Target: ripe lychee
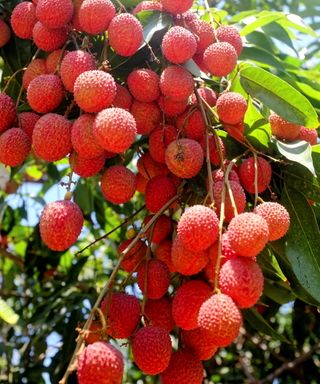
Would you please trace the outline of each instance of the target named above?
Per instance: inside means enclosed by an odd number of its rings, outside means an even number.
[[[303,140],[310,143],[312,145],[316,145],[318,140],[318,134],[316,129],[309,129],[303,126],[301,126],[297,140]]]
[[[154,130],[149,137],[149,149],[151,157],[157,162],[161,163],[165,163],[165,151],[168,145],[177,138],[178,133],[176,128],[171,125],[166,125]]]
[[[162,95],[158,100],[158,103],[160,108],[164,114],[170,117],[174,117],[184,112],[188,104],[188,98],[178,101]]]
[[[133,55],[137,52],[143,41],[143,28],[139,20],[134,16],[128,13],[123,13],[114,17],[110,23],[108,30],[109,43],[110,45],[118,55],[127,57]]]
[[[11,37],[11,31],[8,25],[1,19],[0,22],[0,48],[6,45],[9,41]]]
[[[104,173],[101,180],[101,188],[104,198],[114,204],[121,204],[127,202],[131,199],[135,192],[136,188],[136,179],[134,173],[130,170],[124,166],[120,165],[115,165],[108,168]]]
[[[0,133],[11,127],[16,121],[17,120],[16,107],[14,102],[11,97],[2,92],[0,92]]]
[[[131,113],[121,108],[109,108],[103,110],[97,114],[93,127],[93,133],[97,140],[98,144],[106,150],[115,153],[122,153],[130,147],[134,141],[137,132],[136,127],[136,123]]]
[[[45,74],[37,77],[32,80],[29,85],[27,91],[27,99],[30,106],[36,112],[44,114],[53,111],[60,105],[64,98],[64,90],[62,82],[58,76],[51,74]]]
[[[102,337],[103,332],[101,323],[98,321],[92,321],[91,325],[88,331],[90,332],[85,332],[83,335],[86,345],[92,344],[100,340]]]
[[[210,106],[213,107],[216,105],[217,97],[216,93],[211,89],[207,87],[202,87],[198,89],[198,93],[203,100]],[[195,94],[192,94],[191,99],[192,104],[197,104],[198,102]]]
[[[225,172],[221,169],[217,169],[212,172],[213,183],[214,182],[224,181],[225,177]],[[232,169],[229,174],[229,178],[228,176],[229,181],[240,182],[239,177],[236,171]]]
[[[192,33],[184,27],[178,26],[174,26],[169,29],[164,36],[162,42],[162,50],[163,54],[167,60],[175,64],[181,64],[187,61],[192,58],[195,53],[197,49],[197,43],[196,39]]]
[[[218,234],[219,220],[214,210],[202,205],[195,205],[185,210],[178,223],[177,232],[180,240],[184,247],[193,251],[201,251],[208,248],[216,241]]]
[[[125,256],[121,264],[121,266],[125,271],[129,273],[133,272],[146,255],[147,251],[147,247],[143,241],[139,240]],[[120,254],[127,249],[130,245],[132,241],[133,240],[129,239],[121,243],[118,249],[119,254]]]
[[[142,372],[149,375],[155,375],[161,373],[168,367],[172,352],[171,340],[168,331],[163,328],[154,326],[149,326],[140,329],[134,337],[132,345],[132,352],[134,360],[137,365]]]
[[[42,117],[35,113],[31,112],[22,112],[18,114],[19,127],[27,134],[31,142],[32,138],[33,130],[36,123],[40,118],[40,117]]]
[[[132,14],[135,15],[140,12],[143,11],[162,11],[163,9],[162,4],[158,1],[154,1],[150,0],[152,1],[141,1],[141,2],[137,4],[137,6],[133,9]]]
[[[24,162],[28,155],[30,151],[31,147],[31,143],[30,139],[26,133],[22,129],[18,128],[10,128],[0,135],[0,162],[8,166],[13,167],[20,165]]]
[[[59,49],[52,52],[47,56],[46,61],[46,67],[47,73],[51,73],[53,74],[57,72],[60,73],[60,69],[61,63],[66,54],[70,53],[69,52],[69,51],[61,49]]]
[[[50,29],[44,26],[39,20],[34,26],[32,33],[33,39],[36,46],[40,49],[46,52],[51,52],[62,47],[66,42],[68,38],[68,32],[66,28],[54,29]]]
[[[215,354],[219,348],[214,344],[214,339],[211,333],[201,328],[197,328],[193,330],[182,330],[181,334],[181,338],[183,343],[186,348],[192,349],[200,360],[208,360],[212,358]]]
[[[227,42],[218,42],[214,43],[207,48],[204,53],[203,60],[206,67],[212,75],[221,77],[226,76],[233,71],[237,63],[237,53],[235,49],[232,45]]]
[[[219,285],[221,292],[231,297],[239,308],[249,308],[256,304],[262,293],[263,287],[263,274],[258,264],[253,260],[242,257],[236,257],[225,262],[221,268],[219,275]]]
[[[168,268],[166,264],[161,261],[156,259],[152,259],[141,264],[137,271],[137,282],[140,289],[149,299],[159,299],[165,295],[168,289],[170,282],[170,273]]]
[[[226,259],[231,259],[239,256],[231,246],[230,243],[228,235],[228,232],[224,232],[222,236],[222,255],[225,256]]]
[[[103,154],[97,157],[88,159],[80,156],[74,152],[70,157],[69,161],[72,169],[74,173],[75,173],[81,177],[85,178],[94,176],[95,175],[101,171],[105,163],[105,155]]]
[[[172,229],[172,222],[170,218],[166,215],[163,214],[159,216],[153,227],[152,233],[151,242],[158,244],[161,242],[171,233]],[[144,219],[143,224],[146,225],[151,220],[153,216],[149,215]],[[148,239],[151,234],[151,229],[150,229],[144,234],[148,237]]]
[[[76,50],[66,54],[61,63],[60,69],[60,73],[62,81],[65,87],[69,92],[73,92],[74,88],[74,84],[78,76],[84,72],[97,69],[96,68],[95,60],[94,56],[87,52],[80,50]]]
[[[221,162],[221,156],[223,157],[226,155],[226,151],[224,143],[221,138],[210,134],[209,136],[208,134],[209,148],[210,160],[213,165],[218,166]],[[201,146],[203,150],[204,157],[206,158],[207,148],[206,142],[206,138],[204,137],[199,140],[198,141]],[[217,142],[219,143],[219,147],[217,146]],[[221,150],[221,154],[220,153]]]
[[[172,315],[172,303],[165,296],[157,300],[147,299],[144,310],[144,315],[146,323],[153,326],[160,327],[166,329],[169,333],[174,328],[175,324]]]
[[[278,138],[284,140],[289,141],[293,141],[298,138],[300,132],[301,126],[302,125],[295,124],[290,122],[286,120],[274,113],[272,113],[269,117],[269,121],[271,128],[272,134]]]
[[[209,285],[204,282],[200,280],[190,280],[182,285],[178,288],[172,302],[172,312],[173,318],[177,326],[183,329],[188,330],[196,329],[198,326],[198,318],[199,310],[201,306],[212,294],[212,290]]]
[[[176,269],[173,264],[171,254],[172,245],[172,241],[167,239],[167,240],[162,241],[155,250],[155,255],[157,259],[163,261],[168,267],[171,273],[176,272]]]
[[[249,157],[240,165],[239,170],[239,176],[241,184],[247,192],[251,193],[255,193],[255,174],[257,171],[257,192],[261,193],[265,191],[270,183],[272,174],[272,170],[270,165],[265,159],[261,157],[257,157],[257,170],[255,170],[255,162],[254,157]]]
[[[176,124],[178,131],[184,133],[186,137],[196,140],[202,139],[204,137],[206,126],[202,114],[200,110],[193,107],[190,107],[182,114],[176,119]]]
[[[176,101],[183,101],[187,99],[192,93],[194,88],[194,81],[191,73],[184,68],[176,65],[171,65],[164,69],[160,77],[160,88],[163,95]]]
[[[130,111],[134,118],[136,122],[137,129],[137,133],[143,135],[147,135],[151,133],[155,129],[158,127],[161,121],[161,112],[156,102],[149,103],[141,102],[134,100],[131,107]]]
[[[140,321],[141,314],[141,310],[139,300],[135,296],[124,293],[116,292],[111,295],[111,297],[107,296],[104,299],[101,304],[101,309],[105,316],[107,324],[107,332],[111,337],[121,339],[129,338],[134,332],[138,325]]]
[[[67,25],[69,21],[71,21],[73,14],[74,10],[72,0],[38,0],[36,8],[36,16],[39,21],[48,28],[52,29],[56,29],[61,28]]]
[[[23,1],[15,6],[12,12],[11,17],[11,26],[14,32],[19,38],[26,39],[32,39],[32,33],[34,26],[37,22],[36,13],[36,8],[34,4],[27,1]]]
[[[236,51],[239,57],[241,53],[243,48],[243,44],[241,38],[241,37],[236,27],[229,25],[221,25],[216,31],[216,36],[218,41],[223,42],[227,42],[232,45],[235,49]]]
[[[164,164],[159,163],[152,158],[149,152],[145,152],[139,159],[137,163],[137,166],[138,170],[141,174],[141,175],[147,179],[149,179],[156,176],[164,176],[168,175],[169,171],[166,165]]]
[[[73,16],[71,22],[71,26],[75,29],[79,31],[82,31],[82,29],[80,25],[79,18],[79,14],[80,8],[84,0],[73,0],[74,9]]]
[[[86,32],[90,34],[95,35],[106,31],[111,21],[115,17],[116,13],[115,8],[113,4],[110,0],[84,0],[79,9],[78,16],[79,23],[82,31]]]
[[[159,75],[155,72],[149,69],[141,68],[143,69],[136,69],[130,73],[127,79],[127,84],[130,91],[134,98],[139,101],[144,102],[152,102],[157,100],[160,95],[160,90],[159,85],[160,79]]]
[[[41,75],[47,74],[46,61],[45,59],[33,59],[29,64],[24,72],[22,80],[23,88],[27,89],[31,81],[37,77]]]
[[[130,93],[127,89],[127,88],[117,83],[116,85],[117,87],[117,91],[116,96],[113,102],[113,106],[115,107],[122,108],[126,110],[130,111],[131,106],[133,101],[133,99]]]
[[[105,384],[122,384],[122,379],[124,367],[124,362],[122,354],[112,345],[104,341],[99,341],[87,346],[81,353],[78,359],[78,364],[77,375],[79,384],[87,384],[91,382]]]
[[[219,96],[216,105],[218,115],[220,120],[226,123],[231,124],[235,124],[239,123],[243,120],[248,106],[246,101],[244,97],[240,94],[236,92],[226,92]]]
[[[240,214],[232,219],[228,227],[228,238],[231,246],[234,250],[237,253],[241,256],[252,257],[256,256],[263,250],[269,239],[269,230],[268,225],[265,219],[257,214],[250,212],[246,212]]]
[[[200,328],[211,333],[212,335],[212,342],[218,346],[224,347],[228,345],[238,336],[241,324],[242,324],[242,318],[241,313],[232,299],[227,295],[219,293],[213,295],[202,304],[198,316],[198,324]]]
[[[50,113],[41,117],[37,122],[34,127],[32,138],[32,143],[35,154],[42,159],[51,162],[60,160],[72,151],[71,138],[71,127],[72,123],[64,117],[58,114]]]
[[[274,202],[265,202],[260,204],[255,208],[254,213],[259,215],[265,219],[268,225],[269,231],[269,241],[277,240],[283,237],[287,232],[290,226],[290,217],[288,212],[284,206],[278,203]]]
[[[187,11],[191,8],[193,4],[193,0],[182,0],[178,1],[174,0],[161,0],[160,2],[162,5],[165,11],[166,11],[173,14],[179,14],[183,13]]]
[[[149,180],[146,186],[145,197],[146,208],[152,213],[156,213],[176,195],[177,191],[176,187],[171,179],[165,176],[156,176]]]
[[[136,190],[142,194],[146,193],[145,192],[146,186],[148,182],[148,179],[143,176],[139,171],[136,175],[136,178],[137,186]]]
[[[63,200],[59,201],[53,202],[47,204],[41,214],[40,219],[40,233],[42,241],[47,245],[49,249],[56,251],[63,251],[69,248],[73,244],[75,243],[79,236],[82,228],[84,219],[81,211],[77,204],[68,200]]]

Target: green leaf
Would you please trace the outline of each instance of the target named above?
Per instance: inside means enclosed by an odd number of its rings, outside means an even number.
[[[287,17],[278,21],[279,24],[285,27],[289,27],[297,30],[303,33],[310,35],[314,37],[317,37],[317,33],[310,27],[306,25],[301,17],[295,14],[289,14],[285,16]]]
[[[263,271],[264,276],[268,277],[273,280],[282,281],[286,281],[287,279],[283,272],[282,271],[277,260],[270,250],[266,248],[258,255],[257,260],[257,261],[259,265]]]
[[[12,325],[16,324],[19,319],[19,317],[5,301],[0,298],[0,317],[6,322]]]
[[[271,130],[269,125],[263,116],[253,104],[251,100],[249,100],[244,122],[250,128],[245,132],[246,136],[251,143],[257,148],[265,149],[269,147],[270,140],[271,136]]]
[[[244,60],[250,60],[258,63],[263,64],[268,67],[272,67],[277,68],[284,71],[284,67],[281,61],[275,56],[271,53],[264,49],[252,46],[245,46],[241,54],[241,59]]]
[[[243,87],[251,96],[257,98],[269,108],[288,121],[308,127],[313,128],[318,126],[318,120],[316,112],[307,98],[306,98],[293,87],[278,77],[260,68],[254,67],[246,67],[240,71],[240,80]]]
[[[254,31],[255,31],[261,27],[271,23],[277,20],[279,20],[285,18],[285,15],[281,13],[275,12],[265,12],[265,16],[260,16],[264,13],[259,13],[254,21],[252,21],[253,17],[249,17],[246,21],[249,23],[240,31],[241,36],[245,36]]]
[[[144,26],[144,30],[143,34],[144,38],[144,43],[142,47],[147,43],[149,43],[156,32],[166,29],[170,26],[172,22],[172,18],[167,14],[159,12],[147,12],[148,13],[152,14],[152,15],[148,20],[147,24],[145,25]],[[146,12],[142,12],[143,14],[146,13]]]
[[[292,291],[286,282],[276,282],[269,279],[265,279],[264,284],[264,289],[263,293],[268,297],[274,301],[279,304],[284,304],[289,302],[295,300],[296,296],[292,293]]]

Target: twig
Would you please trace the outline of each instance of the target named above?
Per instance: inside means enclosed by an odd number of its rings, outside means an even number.
[[[4,248],[0,247],[0,255],[8,259],[9,259],[15,263],[19,268],[23,269],[24,267],[24,261],[18,257],[19,256],[14,255],[6,250]]]

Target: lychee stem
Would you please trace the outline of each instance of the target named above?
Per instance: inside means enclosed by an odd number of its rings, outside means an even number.
[[[16,76],[19,73],[26,70],[27,68],[28,67],[24,67],[17,70],[17,71],[12,74],[6,83],[6,84],[2,91],[4,93],[6,92],[11,82]]]

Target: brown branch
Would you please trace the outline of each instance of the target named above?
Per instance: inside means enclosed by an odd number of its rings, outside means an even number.
[[[4,248],[0,247],[0,255],[4,257],[5,258],[9,259],[15,263],[19,268],[23,269],[24,267],[24,261],[20,258],[18,256],[14,255],[6,250]]]

